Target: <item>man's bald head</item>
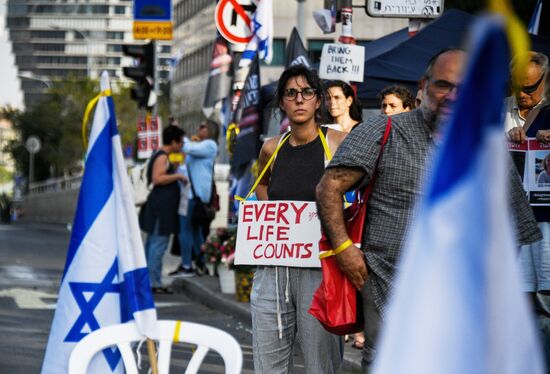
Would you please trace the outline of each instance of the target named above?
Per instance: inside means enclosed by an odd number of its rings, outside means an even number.
[[[463,77],[462,75],[466,59],[466,55],[465,51],[457,48],[449,48],[439,53],[432,58],[429,63],[426,71],[422,102],[421,106],[425,120],[431,125],[434,125],[436,121],[440,121],[443,116],[447,116],[450,112],[452,105],[456,99],[456,89],[462,82]]]

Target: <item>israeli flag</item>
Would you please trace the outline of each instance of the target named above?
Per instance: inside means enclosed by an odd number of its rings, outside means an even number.
[[[259,58],[263,60],[267,63],[271,63],[273,54],[272,46],[273,38],[273,9],[272,0],[259,0],[251,22],[251,28],[253,35],[252,39],[250,40],[241,56],[239,63],[239,67],[246,67],[250,65],[258,52]]]
[[[453,114],[446,125],[444,141],[436,156],[433,174],[427,184],[427,189],[404,249],[393,294],[389,304],[374,365],[374,373],[411,374],[459,374],[545,373],[540,346],[528,300],[520,288],[520,273],[517,263],[517,248],[509,209],[508,182],[509,178],[501,111],[508,75],[509,48],[501,19],[483,18],[474,26],[469,65]]]
[[[530,20],[528,27],[528,32],[531,34],[538,35],[541,14],[542,10],[543,2],[542,0],[538,0],[534,9],[534,11]]]
[[[102,327],[125,322],[134,319],[143,333],[148,336],[153,332],[156,314],[136,212],[126,171],[109,84],[108,74],[104,71],[101,78],[101,94],[95,112],[87,153],[85,169],[82,181],[65,268],[60,287],[58,300],[41,373],[67,373],[69,357],[75,345],[87,334]],[[105,350],[92,361],[89,373],[101,373],[122,372],[122,360],[117,348]]]

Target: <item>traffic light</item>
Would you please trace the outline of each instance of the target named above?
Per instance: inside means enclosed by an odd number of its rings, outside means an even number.
[[[156,99],[156,94],[154,90],[155,64],[155,46],[153,40],[150,43],[141,45],[131,44],[133,45],[123,45],[123,54],[135,58],[138,62],[136,66],[132,67],[124,67],[123,70],[124,75],[136,81],[136,85],[131,92],[131,98],[137,102],[139,108],[144,108],[149,110],[155,105]]]

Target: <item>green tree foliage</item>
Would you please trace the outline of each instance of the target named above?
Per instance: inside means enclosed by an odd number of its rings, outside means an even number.
[[[49,178],[78,173],[82,168],[82,163],[85,153],[82,137],[82,123],[86,106],[90,100],[99,93],[99,81],[73,77],[66,80],[54,82],[44,99],[23,112],[8,107],[1,109],[0,115],[12,121],[14,129],[18,135],[18,139],[9,144],[7,151],[11,153],[16,163],[16,168],[24,175],[28,175],[29,155],[25,147],[25,140],[32,135],[36,136],[41,140],[42,148],[35,156],[35,181],[40,181]],[[136,140],[137,118],[146,114],[138,111],[136,103],[130,99],[130,93],[131,87],[127,85],[112,86],[116,116],[122,145],[134,145]],[[167,119],[168,105],[161,95],[159,105],[159,115]],[[92,110],[87,126],[88,137],[94,115]]]

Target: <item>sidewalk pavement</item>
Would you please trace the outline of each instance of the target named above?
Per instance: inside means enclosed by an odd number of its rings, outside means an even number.
[[[179,293],[183,293],[192,298],[213,309],[223,311],[244,322],[251,325],[251,318],[250,303],[237,302],[235,294],[222,294],[220,290],[219,282],[217,277],[208,275],[185,278],[172,278],[167,276],[168,272],[174,269],[178,266],[180,259],[167,253],[164,258],[163,275],[163,282],[167,285],[171,283],[175,292]],[[343,373],[359,373],[361,366],[361,350],[352,347],[351,341],[345,344]]]

